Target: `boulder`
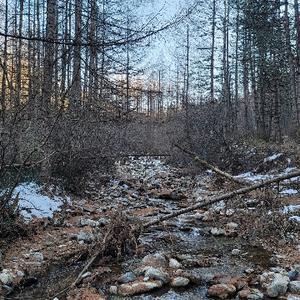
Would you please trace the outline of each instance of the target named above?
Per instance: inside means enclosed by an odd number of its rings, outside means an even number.
[[[268,272],[270,273],[263,273],[260,277],[260,282],[262,286],[266,291],[266,293],[269,297],[274,298],[284,295],[287,292],[289,283],[290,281],[288,276],[280,274],[281,273]]]
[[[234,285],[230,284],[218,284],[211,286],[208,290],[208,296],[213,297],[220,299],[226,299],[236,293],[236,289]]]

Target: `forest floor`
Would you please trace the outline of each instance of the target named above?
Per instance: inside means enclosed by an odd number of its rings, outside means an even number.
[[[270,296],[293,300],[300,299],[300,197],[300,178],[286,181],[274,189],[263,189],[181,216],[152,227],[141,233],[134,248],[118,259],[109,256],[98,260],[82,277],[80,283],[75,287],[69,288],[85,265],[91,253],[101,246],[102,240],[114,220],[116,211],[126,214],[132,223],[145,223],[158,217],[192,205],[206,197],[221,194],[236,187],[216,177],[209,171],[196,172],[168,165],[163,158],[142,158],[125,160],[117,164],[115,174],[103,185],[96,173],[82,197],[47,194],[49,205],[35,210],[40,213],[44,209],[49,211],[28,220],[32,232],[29,236],[13,241],[3,249],[1,262],[2,268],[0,275],[3,299],[87,299],[91,300],[110,299],[206,299],[210,297],[240,299],[266,299]],[[291,160],[281,153],[273,153],[260,163],[266,166],[267,172],[245,172],[239,176],[255,182],[294,170]],[[28,208],[25,215],[29,216]]]

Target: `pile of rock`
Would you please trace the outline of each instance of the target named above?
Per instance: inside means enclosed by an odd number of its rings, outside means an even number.
[[[191,284],[199,283],[200,279],[182,269],[181,263],[174,258],[167,259],[164,255],[158,253],[154,254],[149,254],[143,258],[141,266],[131,272],[128,272],[122,275],[118,280],[118,285],[110,286],[110,294],[117,294],[123,296],[130,296],[148,292],[152,290],[160,288],[165,285],[169,285],[174,288],[185,287]]]
[[[289,300],[300,300],[300,282],[297,276],[292,276],[291,274],[295,275],[295,271],[289,273],[282,269],[278,268],[274,268],[269,272],[265,272],[257,277],[256,279],[252,277],[236,277],[222,276],[215,278],[208,290],[208,296],[220,299],[228,299],[238,294],[239,299],[244,299],[255,300],[264,299],[265,297],[274,298],[278,298],[284,296]],[[260,291],[257,287],[260,287]]]

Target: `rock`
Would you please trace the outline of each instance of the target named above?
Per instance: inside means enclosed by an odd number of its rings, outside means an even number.
[[[44,258],[43,254],[40,252],[34,252],[31,254],[35,261],[39,262],[43,262]]]
[[[128,272],[119,277],[118,282],[123,284],[125,283],[129,283],[135,281],[137,277],[136,276],[133,272]]]
[[[300,300],[300,295],[288,295],[287,300]]]
[[[248,278],[244,277],[234,277],[230,279],[228,283],[234,285],[237,291],[239,291],[247,287],[248,285]]]
[[[300,281],[291,281],[289,284],[289,291],[293,293],[300,293]]]
[[[203,280],[201,276],[200,278],[200,275],[196,273],[194,274],[191,272],[185,271],[181,269],[179,269],[173,274],[177,277],[184,277],[190,280],[191,283],[199,285],[199,284],[203,283]]]
[[[246,274],[251,274],[255,272],[255,270],[251,268],[249,268],[244,271]]]
[[[225,213],[225,215],[229,217],[233,215],[234,215],[235,211],[234,209],[227,209]]]
[[[209,222],[213,220],[213,215],[210,211],[206,211],[203,215],[202,221],[207,222]]]
[[[125,284],[120,285],[118,292],[121,296],[130,296],[134,295],[148,292],[155,289],[163,287],[162,286],[162,282],[158,280],[154,280],[156,281],[142,282],[137,282]]]
[[[145,278],[153,279],[155,280],[159,280],[166,284],[170,282],[170,278],[169,274],[160,269],[155,268],[151,267],[147,268],[147,269],[145,273]]]
[[[171,284],[172,287],[183,287],[187,286],[190,282],[191,281],[187,278],[183,277],[176,277],[172,279]]]
[[[24,272],[23,272],[19,270],[16,272],[16,275],[19,277],[24,277],[25,276]]]
[[[262,286],[266,291],[267,295],[272,298],[275,298],[279,296],[283,295],[287,292],[289,281],[290,283],[289,277],[285,275],[283,275],[279,273],[270,272],[268,273],[263,273],[260,277],[260,282]]]
[[[221,299],[226,299],[231,296],[236,292],[236,289],[234,285],[230,284],[218,284],[211,286],[208,290],[208,295],[211,297],[213,297]]]
[[[292,270],[288,272],[289,279],[292,281],[297,280],[297,279],[299,275],[299,271],[297,270]]]
[[[180,263],[175,259],[171,258],[169,261],[169,267],[171,268],[178,269],[182,267],[182,264]]]
[[[118,293],[118,287],[116,286],[111,286],[109,290],[110,294],[115,295],[119,294]]]
[[[79,226],[88,226],[95,227],[99,226],[99,222],[89,219],[87,219],[81,218],[79,221]]]
[[[108,224],[109,224],[109,219],[105,218],[101,218],[96,222],[98,222],[98,226],[101,226],[102,227]]]
[[[224,229],[218,228],[212,228],[210,231],[213,236],[220,236],[225,235],[226,231]]]
[[[95,240],[95,236],[91,233],[80,231],[80,233],[76,235],[76,237],[78,241],[82,241],[88,243],[90,243],[94,241]]]
[[[240,226],[238,224],[234,222],[231,222],[226,224],[226,229],[229,230],[235,230]]]
[[[264,294],[257,289],[247,288],[239,292],[239,297],[240,299],[257,300],[264,299]]]
[[[162,255],[158,253],[154,254],[150,254],[144,257],[142,261],[143,264],[147,266],[158,267],[163,267],[163,268],[168,266],[168,264],[166,258]]]
[[[233,256],[239,256],[241,252],[241,250],[239,249],[233,249],[231,253]]]
[[[3,269],[1,273],[0,274],[0,280],[4,285],[8,285],[12,283],[13,281],[13,277],[12,273],[8,270],[7,269]]]

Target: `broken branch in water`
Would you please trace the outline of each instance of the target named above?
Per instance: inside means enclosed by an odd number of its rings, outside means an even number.
[[[203,201],[194,205],[159,218],[153,221],[149,222],[144,225],[144,229],[160,223],[164,221],[195,210],[221,201],[225,201],[230,199],[235,196],[245,194],[255,190],[261,188],[268,186],[275,183],[278,183],[285,180],[300,176],[300,170],[292,173],[284,175],[268,180],[239,189],[228,193],[213,197],[204,199]]]
[[[250,182],[237,178],[226,172],[221,170],[217,167],[200,158],[196,153],[189,150],[185,149],[180,146],[176,144],[174,146],[183,152],[193,157],[194,161],[198,163],[204,167],[209,169],[213,171],[219,175],[231,181],[240,185],[250,185]]]

